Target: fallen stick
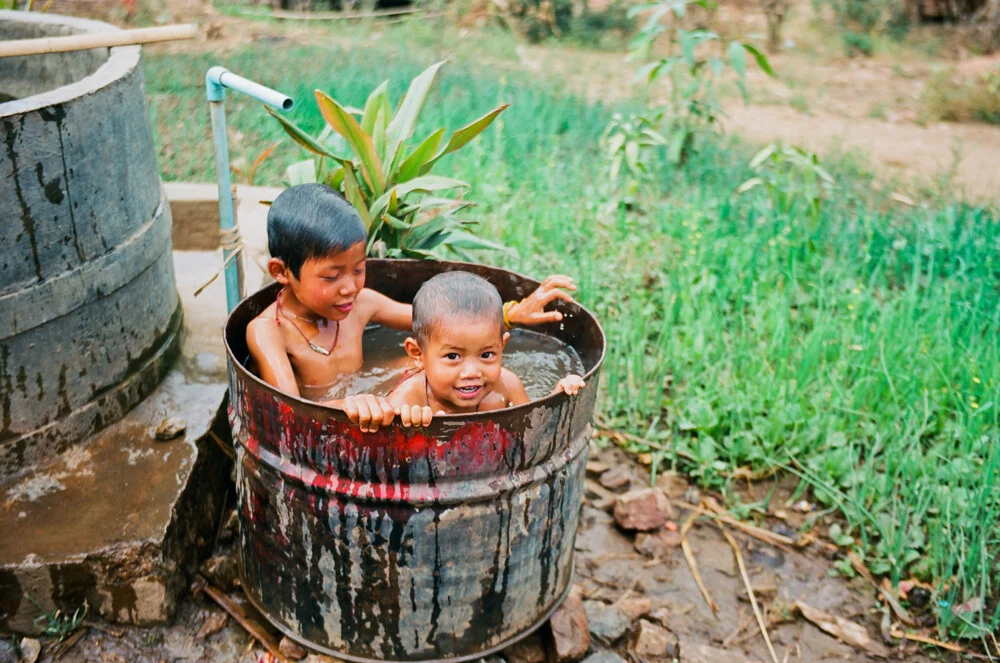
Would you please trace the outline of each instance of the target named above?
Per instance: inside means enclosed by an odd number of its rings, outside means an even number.
[[[718,615],[719,607],[712,598],[700,575],[693,551],[686,537],[688,532],[693,525],[695,515],[693,512],[684,523],[681,529],[681,547],[686,561],[697,585],[714,616],[718,619]]]
[[[240,624],[249,634],[263,645],[273,657],[283,663],[287,663],[288,659],[279,651],[279,643],[275,641],[271,634],[266,631],[253,621],[242,607],[233,602],[225,593],[208,583],[201,575],[195,577],[192,587],[193,593],[204,592]]]
[[[691,511],[714,520],[718,520],[739,530],[745,534],[773,546],[784,549],[788,552],[793,552],[798,545],[793,539],[740,521],[735,519],[719,507],[718,512],[684,502],[673,501],[674,505]]]
[[[716,520],[716,524],[733,550],[742,579],[749,597],[750,602],[761,633],[763,636],[772,659],[773,663],[778,663],[778,659],[770,638],[745,566],[744,560],[737,543],[726,529]]]
[[[193,38],[197,32],[195,25],[174,25],[168,26],[54,37],[0,41],[0,57],[8,57],[34,55],[134,45],[175,40],[181,40]]]
[[[959,645],[945,642],[921,635],[917,634],[906,633],[894,628],[890,630],[890,635],[897,639],[904,639],[925,644],[931,645],[954,652],[963,654],[967,653],[965,649]]]

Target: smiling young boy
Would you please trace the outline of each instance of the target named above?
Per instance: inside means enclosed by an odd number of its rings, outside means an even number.
[[[282,287],[275,302],[249,323],[246,334],[250,355],[262,380],[288,393],[299,397],[301,388],[330,385],[341,375],[359,370],[362,365],[362,335],[369,322],[404,331],[412,329],[412,308],[365,287],[366,251],[367,235],[359,214],[340,194],[323,184],[306,184],[288,188],[275,199],[268,213],[269,273]],[[529,297],[508,308],[508,321],[531,325],[560,320],[562,314],[544,311],[544,306],[557,299],[572,301],[570,295],[560,288],[575,289],[570,278],[552,275]],[[339,400],[328,403],[339,407]]]
[[[530,402],[521,380],[511,371],[502,367],[502,353],[510,335],[505,329],[502,301],[495,287],[483,278],[467,272],[455,271],[434,276],[422,285],[413,301],[413,335],[404,342],[405,351],[415,361],[415,369],[384,398],[375,398],[371,395],[348,396],[343,403],[344,411],[364,431],[375,431],[382,425],[388,425],[397,413],[404,426],[430,424],[434,414],[457,414],[496,410]],[[585,384],[579,375],[569,375],[559,380],[552,393],[575,395]]]

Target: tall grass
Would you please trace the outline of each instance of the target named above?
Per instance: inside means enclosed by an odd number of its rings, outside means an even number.
[[[561,271],[577,278],[580,299],[600,318],[610,338],[600,408],[604,420],[642,436],[659,459],[678,464],[708,485],[720,485],[732,467],[781,467],[803,478],[819,500],[840,508],[870,568],[897,581],[914,575],[935,581],[942,632],[969,635],[965,621],[996,629],[1000,504],[1000,340],[1000,225],[994,212],[943,199],[933,206],[901,208],[872,190],[868,176],[849,164],[832,165],[839,186],[813,223],[804,209],[776,209],[761,190],[738,198],[732,190],[748,177],[749,148],[721,142],[663,177],[641,211],[608,209],[597,138],[613,112],[517,74],[500,75],[458,62],[445,70],[423,119],[428,125],[456,128],[458,121],[507,101],[513,105],[481,139],[443,163],[443,172],[470,181],[485,233],[504,242],[517,253],[484,257],[537,276]],[[256,48],[213,59],[194,55],[147,58],[147,81],[166,178],[212,180],[209,128],[199,83],[206,67],[218,63],[284,90],[301,101],[293,116],[313,129],[322,126],[309,94],[316,86],[357,107],[376,84],[391,77],[395,97],[428,60],[412,50]],[[231,126],[245,135],[234,151],[249,158],[283,136],[277,125],[252,104],[233,98],[229,103]],[[261,171],[273,184],[298,151],[287,144]],[[951,608],[978,596],[986,602],[982,613],[957,614]]]

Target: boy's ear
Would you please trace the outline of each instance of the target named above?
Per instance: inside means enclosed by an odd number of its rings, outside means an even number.
[[[422,351],[416,339],[412,337],[407,337],[404,342],[404,348],[407,353],[416,363],[418,367],[422,367]]]
[[[511,336],[509,332],[504,332],[502,336],[502,349],[505,348],[505,347]]]
[[[284,285],[288,284],[291,276],[290,272],[284,263],[280,258],[270,258],[267,263],[267,269],[270,276],[277,282]]]

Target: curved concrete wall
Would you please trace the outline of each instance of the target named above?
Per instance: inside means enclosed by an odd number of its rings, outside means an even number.
[[[180,326],[180,309],[173,276],[170,212],[159,179],[137,46],[77,53],[0,59],[0,93],[16,99],[0,104],[0,475],[14,473],[32,461],[60,450],[118,419],[156,386],[176,352]],[[48,15],[0,12],[0,39],[115,30],[105,23]]]

